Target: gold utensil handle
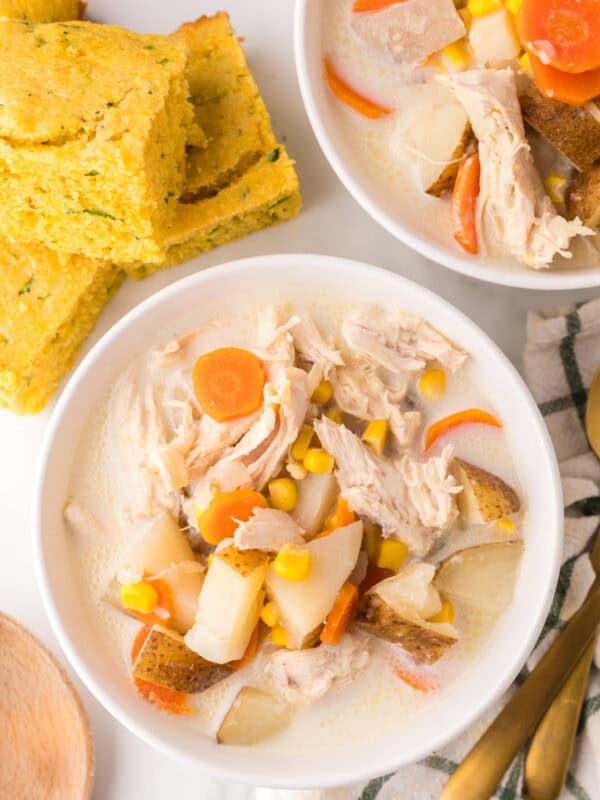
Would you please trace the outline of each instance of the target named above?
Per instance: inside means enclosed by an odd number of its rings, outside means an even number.
[[[545,715],[537,729],[525,760],[524,775],[527,797],[531,800],[557,800],[565,783],[586,691],[595,645],[592,641]]]
[[[471,750],[443,788],[440,798],[444,800],[487,800],[492,795],[508,767],[546,711],[593,638],[600,621],[600,581],[596,580],[585,602],[557,638],[532,672],[511,698],[495,720]]]

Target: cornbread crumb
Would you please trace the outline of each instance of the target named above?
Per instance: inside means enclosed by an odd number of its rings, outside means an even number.
[[[80,22],[35,25],[22,21],[0,20],[0,194],[11,213],[0,215],[0,235],[11,240],[45,243],[61,250],[124,263],[135,259],[161,261],[161,243],[171,225],[185,176],[185,147],[194,113],[188,99],[185,46],[166,36],[139,35],[117,27]]]
[[[78,0],[0,0],[0,18],[19,19],[39,23],[79,20],[83,15],[87,3]]]

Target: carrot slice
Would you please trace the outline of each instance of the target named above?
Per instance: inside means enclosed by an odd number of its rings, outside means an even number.
[[[598,0],[523,0],[518,14],[517,25],[519,35],[528,50],[547,63],[562,71],[572,73],[582,73],[600,67],[600,8]]]
[[[142,697],[168,713],[179,715],[190,715],[192,711],[187,702],[187,695],[182,692],[156,685],[138,678],[134,678],[134,682],[137,690]],[[140,628],[133,641],[131,652],[131,664],[134,664],[151,629],[150,625]]]
[[[256,507],[267,507],[267,502],[263,495],[258,492],[248,488],[243,488],[230,492],[218,493],[213,496],[209,505],[200,515],[198,519],[198,530],[207,543],[215,545],[226,538],[232,537],[240,522],[249,520],[253,514]]]
[[[430,692],[434,687],[428,684],[423,678],[405,670],[401,667],[397,666],[394,669],[395,675],[412,688],[422,692]]]
[[[476,408],[472,408],[457,412],[441,419],[430,425],[426,433],[425,450],[429,450],[438,439],[449,431],[461,425],[474,423],[485,424],[495,427],[501,428],[502,424],[495,416],[481,409]]]
[[[356,586],[349,582],[345,582],[339,592],[333,606],[328,615],[320,635],[321,642],[330,645],[334,645],[338,643],[354,618],[358,607],[359,594]]]
[[[344,81],[335,70],[328,59],[324,59],[324,66],[327,83],[333,94],[342,102],[361,115],[371,119],[378,119],[394,112],[390,109],[382,106],[361,95]]]
[[[201,356],[197,361],[193,369],[193,384],[195,394],[203,410],[218,422],[223,422],[249,415],[261,407],[265,376],[260,360],[250,351],[233,347],[225,347],[216,349]]]
[[[600,68],[578,74],[574,74],[561,71],[549,65],[543,63],[532,53],[528,53],[535,83],[542,95],[573,106],[581,106],[600,95]]]
[[[158,600],[157,607],[167,612],[168,616],[161,616],[154,612],[145,613],[133,610],[131,611],[143,624],[148,626],[155,625],[164,625],[172,614],[173,610],[173,597],[171,587],[163,580],[158,578],[153,579],[143,578],[154,587],[158,595]]]
[[[406,1],[407,0],[355,0],[355,1],[352,7],[352,12],[357,13],[368,13],[381,11],[389,7]]]
[[[359,587],[359,591],[360,595],[364,595],[368,591],[374,586],[384,580],[396,574],[393,570],[386,568],[380,567],[373,563],[369,563],[365,577]]]
[[[341,494],[338,498],[336,508],[334,515],[335,525],[339,528],[347,526],[355,521],[355,513],[349,507],[347,502]]]
[[[237,670],[241,669],[251,662],[257,653],[260,636],[260,621],[255,627],[253,631],[244,654],[241,659],[229,662],[229,665],[232,669]]]
[[[479,193],[480,165],[478,152],[474,152],[466,156],[459,164],[451,200],[451,216],[454,238],[465,251],[475,255],[478,251],[477,235],[475,221],[475,214],[476,204]]]

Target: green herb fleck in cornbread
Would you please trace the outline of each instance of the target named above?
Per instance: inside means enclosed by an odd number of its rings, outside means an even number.
[[[109,262],[57,252],[41,245],[22,245],[12,242],[0,242],[0,393],[0,407],[6,407],[17,413],[35,413],[43,407],[72,363],[79,348],[92,329],[100,312],[123,279],[123,272]]]
[[[0,17],[25,20],[31,22],[43,23],[48,22],[76,20],[82,17],[86,4],[80,0],[0,0]]]
[[[118,262],[162,260],[161,243],[172,224],[177,202],[165,202],[165,198],[179,198],[185,176],[185,146],[194,115],[188,99],[185,46],[165,36],[140,35],[115,27],[82,22],[35,25],[6,19],[0,23],[0,195],[9,213],[0,215],[0,236],[24,242],[50,243],[57,249]]]

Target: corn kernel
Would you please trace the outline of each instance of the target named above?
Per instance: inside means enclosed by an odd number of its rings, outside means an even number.
[[[307,475],[307,471],[303,465],[295,461],[291,461],[286,464],[286,469],[290,476],[296,481],[300,481],[304,479]]]
[[[291,478],[277,478],[269,481],[268,486],[270,501],[273,508],[288,512],[293,510],[296,506],[297,500],[297,490],[296,485]]]
[[[374,563],[376,562],[378,557],[381,539],[380,531],[378,527],[369,520],[363,520],[363,535],[365,548],[369,562]]]
[[[427,622],[440,623],[452,623],[454,619],[454,609],[452,604],[447,598],[442,598],[442,607],[439,612],[428,619]]]
[[[533,75],[529,53],[526,52],[518,58],[519,62],[521,68],[523,72],[531,78],[533,78]]]
[[[377,455],[382,455],[386,443],[388,424],[386,419],[375,419],[368,423],[368,424],[362,435],[362,440],[372,448]]]
[[[470,64],[470,54],[467,45],[466,40],[464,39],[450,44],[443,48],[443,56],[447,59],[451,66],[458,70],[464,69]]]
[[[276,626],[271,630],[270,637],[271,641],[275,644],[280,647],[286,647],[288,643],[288,635],[285,629],[280,626]]]
[[[303,459],[303,466],[310,472],[324,474],[331,473],[335,464],[334,458],[324,450],[319,448],[310,448],[307,451]]]
[[[311,397],[311,402],[318,404],[323,405],[329,402],[332,396],[332,386],[329,380],[322,380],[315,389]]]
[[[376,562],[377,566],[395,571],[398,571],[402,565],[406,560],[408,556],[408,549],[404,543],[400,541],[392,539],[388,539],[381,542]]]
[[[290,452],[292,458],[296,461],[302,461],[308,450],[312,441],[314,434],[314,430],[311,426],[303,425],[296,440],[292,446]]]
[[[505,5],[509,12],[516,16],[519,12],[522,4],[522,0],[505,0]]]
[[[159,600],[159,596],[156,588],[146,581],[141,581],[133,584],[125,584],[120,586],[120,596],[123,607],[129,609],[143,613],[151,613],[156,607]]]
[[[560,207],[564,205],[564,194],[567,181],[565,177],[555,174],[549,174],[544,180],[544,187],[547,194],[550,198],[555,206]]]
[[[483,16],[496,10],[500,7],[500,0],[468,0],[467,4],[467,8],[470,14],[475,17],[478,16]]]
[[[263,607],[260,613],[261,620],[270,628],[275,628],[279,621],[279,612],[274,602],[268,602]]]
[[[308,578],[311,571],[311,556],[310,551],[298,545],[290,544],[286,544],[279,552],[273,563],[273,567],[277,575],[285,580],[293,582],[299,582]]]
[[[328,410],[325,416],[330,419],[337,424],[343,424],[344,420],[344,416],[342,411],[337,408],[333,408]]]
[[[505,517],[497,521],[494,527],[497,532],[502,534],[509,535],[513,533],[515,526],[512,520]]]
[[[418,383],[418,387],[421,394],[427,401],[434,401],[443,396],[446,390],[446,379],[445,372],[439,368],[433,368],[425,371],[420,377]]]
[[[207,565],[206,563],[207,570],[210,569],[214,559],[214,553],[211,552],[208,556],[207,559]]]

